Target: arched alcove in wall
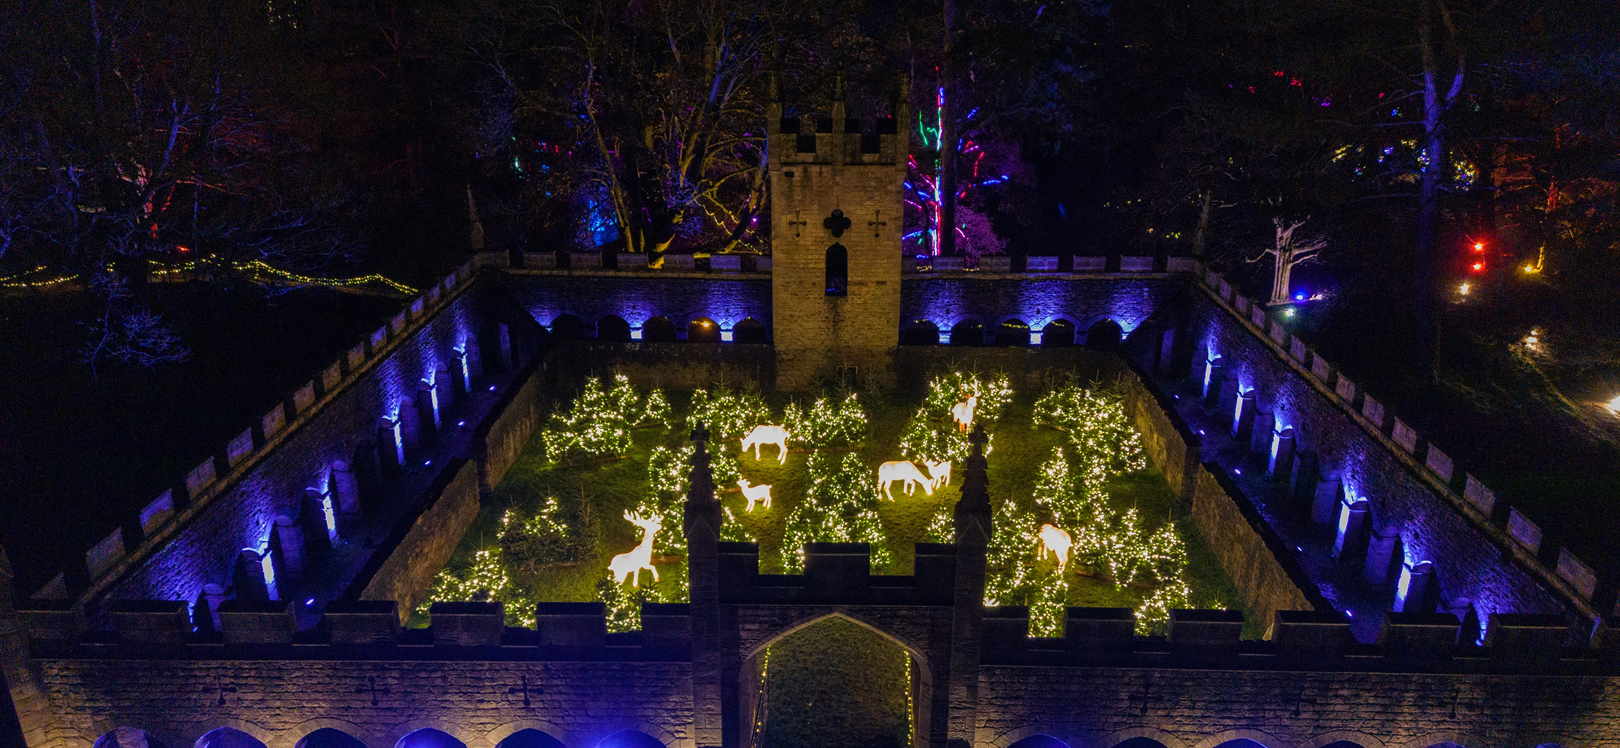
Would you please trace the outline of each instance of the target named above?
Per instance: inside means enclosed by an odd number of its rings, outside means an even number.
[[[231,727],[222,727],[209,731],[196,741],[193,748],[266,748],[264,743],[242,731]]]
[[[1123,336],[1122,329],[1118,323],[1110,319],[1105,319],[1095,323],[1087,330],[1085,345],[1089,348],[1101,351],[1114,351],[1119,349]]]
[[[1269,748],[1263,744],[1253,740],[1245,738],[1238,738],[1221,743],[1215,748]]]
[[[549,329],[555,342],[584,339],[588,337],[585,323],[576,316],[569,314],[563,314],[553,319]]]
[[[121,726],[109,731],[98,737],[92,748],[169,748],[166,744],[140,728]]]
[[[1028,346],[1030,342],[1030,327],[1019,319],[1010,319],[1002,322],[997,328],[995,342],[996,346]]]
[[[1075,341],[1075,326],[1071,321],[1064,319],[1057,319],[1048,323],[1042,330],[1042,337],[1041,346],[1046,347],[1064,347],[1073,346]]]
[[[310,733],[296,743],[295,748],[366,748],[364,743],[350,734],[334,728],[321,728]]]
[[[678,338],[676,325],[668,318],[663,316],[655,316],[646,321],[643,326],[642,340],[648,342],[676,342]]]
[[[431,728],[423,728],[414,731],[404,736],[396,743],[395,748],[467,748],[463,742],[448,734],[439,730]]]
[[[1051,736],[1042,734],[1026,737],[1008,746],[1008,748],[1071,748],[1068,744]]]
[[[499,742],[495,748],[565,748],[564,744],[556,738],[544,732],[531,728],[527,728],[514,733]]]
[[[721,342],[721,331],[719,325],[707,317],[698,317],[689,322],[687,326],[687,340],[691,342],[714,343]]]
[[[1146,737],[1132,737],[1110,747],[1111,748],[1166,748],[1165,744],[1159,741]]]
[[[598,743],[596,748],[665,748],[663,743],[650,735],[634,730],[624,730],[609,735]]]
[[[841,244],[835,243],[826,249],[825,262],[825,293],[829,296],[846,296],[848,288],[848,250]]]
[[[902,748],[913,743],[917,731],[927,724],[927,707],[931,698],[933,680],[924,657],[899,639],[864,622],[842,614],[832,614],[797,624],[757,646],[745,659],[740,678],[741,709],[746,728],[740,742],[743,746],[800,745],[857,745],[878,748]]]
[[[973,320],[962,320],[952,327],[950,340],[950,344],[954,346],[984,346],[984,330],[981,324]]]
[[[757,319],[749,317],[739,321],[733,326],[733,342],[740,344],[769,344],[768,330],[764,323]]]
[[[918,319],[907,323],[902,326],[899,343],[901,345],[936,345],[939,341],[939,329],[934,323],[926,319]]]
[[[598,340],[613,342],[627,342],[631,340],[630,327],[627,321],[616,315],[608,315],[598,320],[596,326],[596,336]]]

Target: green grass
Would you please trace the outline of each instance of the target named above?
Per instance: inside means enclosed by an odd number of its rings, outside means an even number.
[[[766,655],[755,659],[756,684],[762,666],[765,674],[764,705],[755,722],[764,724],[761,744],[766,748],[828,747],[893,748],[909,745],[908,678],[909,661],[905,649],[874,631],[846,619],[826,618],[771,644]]]
[[[531,514],[546,497],[557,497],[565,517],[587,510],[600,532],[591,552],[577,565],[507,570],[515,585],[530,599],[549,601],[587,601],[597,599],[596,587],[613,555],[629,550],[639,541],[640,531],[622,519],[624,511],[637,505],[647,490],[646,466],[651,450],[660,445],[676,448],[687,442],[684,428],[637,429],[628,457],[572,466],[556,466],[543,459],[538,436],[516,462],[459,546],[450,567],[466,567],[475,551],[496,545],[501,515],[510,507]],[[1166,521],[1176,522],[1188,549],[1189,565],[1186,575],[1197,605],[1241,609],[1240,597],[1159,474],[1150,470],[1116,477],[1105,486],[1116,509],[1135,508],[1150,531]],[[782,464],[771,447],[764,447],[757,461],[750,452],[739,456],[742,475],[753,483],[772,485],[773,506],[745,512],[745,501],[734,485],[721,486],[721,501],[760,545],[762,573],[783,571],[781,541],[788,516],[809,490],[808,452],[793,451]],[[1034,489],[1038,467],[1068,438],[1063,432],[1031,424],[1035,393],[1020,393],[991,431],[993,449],[987,460],[991,497],[998,507],[1007,501],[1036,512]],[[909,497],[898,484],[893,487],[894,501],[880,501],[877,511],[894,560],[878,573],[910,574],[914,559],[914,544],[924,540],[927,526],[936,512],[947,511],[961,497],[962,465],[954,468],[951,485],[942,485],[929,496],[920,487]],[[857,454],[874,471],[880,462],[899,458],[900,432],[922,403],[922,393],[889,393],[883,396],[862,394],[870,425],[870,437]],[[1069,605],[1099,607],[1136,607],[1150,590],[1120,587],[1103,579],[1071,574]],[[665,586],[685,573],[678,562],[659,565]],[[710,447],[738,456],[739,442],[730,440]],[[789,401],[785,394],[767,397],[776,414]],[[670,393],[677,413],[684,413],[686,393]],[[677,524],[661,532],[680,532]]]

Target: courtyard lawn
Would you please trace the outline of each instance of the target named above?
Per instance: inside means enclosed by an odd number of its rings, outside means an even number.
[[[674,427],[654,426],[633,430],[627,456],[555,464],[546,459],[539,432],[506,476],[461,543],[447,569],[462,574],[475,563],[477,552],[498,547],[503,514],[533,515],[553,496],[570,530],[583,538],[573,560],[527,567],[504,563],[512,598],[531,602],[600,600],[599,582],[608,576],[607,561],[637,545],[641,532],[623,517],[649,494],[648,462],[656,447],[678,448],[689,444],[687,430],[676,417]],[[810,491],[809,451],[794,449],[780,462],[774,446],[761,447],[760,458],[740,453],[739,441],[712,442],[711,449],[739,459],[740,474],[754,484],[771,484],[773,502],[769,509],[757,504],[751,513],[735,483],[717,486],[722,504],[736,518],[744,535],[759,542],[761,573],[784,572],[783,538],[790,514]],[[1237,593],[1157,472],[1150,469],[1116,476],[1104,484],[1110,506],[1121,512],[1134,508],[1148,531],[1174,521],[1184,542],[1189,563],[1184,575],[1194,606],[1242,609]],[[1009,502],[1040,515],[1034,495],[1038,470],[1069,437],[1062,431],[1033,424],[1033,408],[1039,393],[1019,392],[998,422],[989,428],[992,450],[987,459],[991,498],[998,508]],[[911,574],[915,543],[927,541],[927,528],[938,513],[948,513],[960,495],[964,466],[953,465],[950,485],[939,485],[929,496],[920,485],[909,497],[899,483],[892,485],[893,500],[879,500],[875,510],[892,559],[873,573]],[[863,447],[828,450],[841,453],[854,452],[874,476],[879,462],[902,459],[898,445],[907,422],[923,403],[923,393],[861,393],[870,433]],[[1138,607],[1152,590],[1144,586],[1121,586],[1090,569],[1070,566],[1068,605],[1098,607]],[[655,556],[663,599],[681,599],[684,570],[679,555]],[[777,419],[793,397],[774,393],[765,397]],[[676,416],[684,416],[691,393],[668,393]],[[528,611],[508,610],[509,623],[531,625]],[[680,533],[678,509],[668,516],[662,533]],[[643,572],[640,583],[651,584],[651,577]]]

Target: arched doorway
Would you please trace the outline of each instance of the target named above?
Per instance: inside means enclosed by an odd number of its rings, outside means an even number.
[[[221,727],[206,733],[196,741],[193,748],[266,748],[264,743],[242,731],[228,727]]]
[[[665,316],[656,316],[646,321],[643,327],[642,340],[648,342],[676,342],[678,338],[676,325]]]
[[[876,748],[903,748],[915,744],[919,730],[927,730],[927,706],[931,697],[931,677],[924,662],[900,642],[862,623],[841,615],[830,615],[794,629],[754,651],[742,667],[742,712],[746,727],[740,744],[757,748],[806,745],[869,746]]]
[[[995,342],[996,346],[1028,346],[1030,342],[1030,327],[1019,319],[1011,319],[1002,322],[997,329]]]
[[[1111,748],[1167,748],[1164,744],[1151,738],[1143,737],[1132,737],[1117,744]]]
[[[980,323],[973,320],[964,320],[954,325],[951,331],[950,344],[954,346],[982,346],[984,342],[984,331]]]
[[[615,342],[627,342],[631,340],[630,327],[627,321],[616,315],[609,315],[598,320],[596,327],[597,332],[596,336],[599,340]]]
[[[558,342],[583,339],[587,337],[586,327],[582,320],[571,314],[563,314],[553,319],[550,329],[554,341]]]
[[[332,728],[321,728],[310,733],[297,743],[295,748],[366,748],[363,742],[343,731]]]
[[[741,344],[769,344],[769,339],[768,331],[764,323],[759,320],[749,317],[737,322],[733,328],[733,342]]]
[[[1087,348],[1102,351],[1115,351],[1119,349],[1122,338],[1122,329],[1118,323],[1110,319],[1104,319],[1094,324],[1087,330],[1085,344]]]
[[[899,345],[936,345],[939,341],[939,331],[937,326],[932,322],[926,319],[917,319],[903,326],[899,341]]]
[[[1041,346],[1046,347],[1066,347],[1074,345],[1075,335],[1075,327],[1073,323],[1064,319],[1056,319],[1047,324],[1042,330]]]
[[[495,748],[565,748],[564,744],[556,738],[548,734],[532,728],[528,728],[516,732],[499,742]]]
[[[168,748],[166,744],[139,728],[123,726],[109,731],[98,738],[93,744],[93,748]]]
[[[1062,741],[1044,734],[1027,737],[1012,744],[1009,748],[1071,748],[1068,744]]]
[[[839,243],[835,243],[826,250],[825,265],[825,293],[829,296],[847,296],[848,284],[848,253],[846,248]]]
[[[609,735],[597,744],[597,748],[666,748],[662,742],[644,733],[633,730],[624,730]]]
[[[714,343],[721,342],[721,331],[719,325],[704,316],[690,321],[687,327],[687,340],[691,342]]]
[[[404,736],[396,743],[395,748],[467,748],[463,742],[444,732],[431,728],[423,728],[414,731]]]

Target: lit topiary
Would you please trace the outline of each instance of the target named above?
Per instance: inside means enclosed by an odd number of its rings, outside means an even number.
[[[626,377],[616,376],[614,390],[604,390],[598,378],[586,379],[582,393],[568,410],[554,414],[541,435],[548,457],[554,461],[562,461],[574,455],[593,456],[625,454],[630,446],[630,429],[641,420],[637,398]]]
[[[819,449],[833,447],[858,446],[866,440],[868,426],[868,419],[855,394],[851,393],[839,403],[833,405],[826,397],[818,398],[809,408],[792,402],[784,411],[784,424],[794,445],[810,449]]]
[[[803,569],[803,545],[810,542],[864,542],[869,544],[873,567],[888,566],[893,560],[877,513],[875,490],[869,480],[869,468],[855,455],[847,454],[840,457],[825,453],[811,454],[808,467],[811,484],[806,496],[788,516],[782,541],[783,562],[786,573],[801,573]]]
[[[689,429],[700,423],[705,424],[709,430],[712,441],[741,437],[755,426],[769,422],[771,418],[770,410],[758,393],[746,392],[734,392],[722,385],[713,390],[699,389],[693,392],[688,410],[686,425]]]
[[[668,427],[672,413],[672,409],[666,397],[661,389],[655,389],[650,392],[641,408],[640,418],[635,424],[639,426],[661,426]]]

